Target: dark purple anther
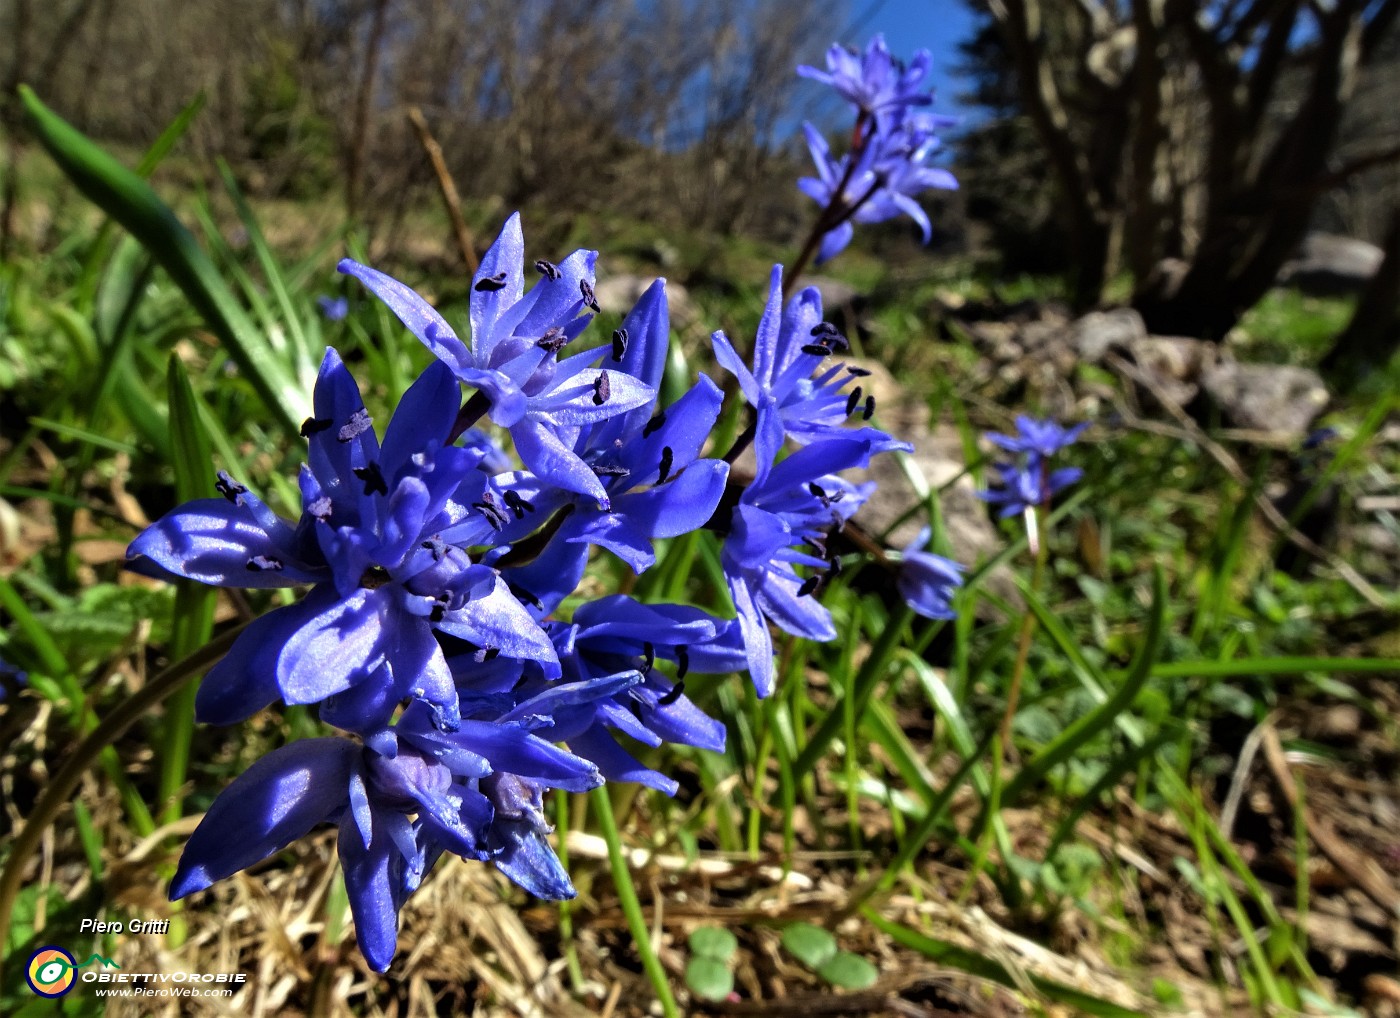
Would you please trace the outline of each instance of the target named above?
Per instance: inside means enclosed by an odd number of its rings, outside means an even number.
[[[537,342],[538,347],[552,353],[556,353],[570,341],[562,328],[556,327],[550,327]]]
[[[364,495],[370,495],[376,493],[388,495],[387,484],[377,463],[372,461],[362,468],[353,468],[353,474],[364,482]]]
[[[326,521],[331,517],[333,509],[331,499],[327,496],[321,496],[306,506],[306,511],[313,517],[319,520]]]
[[[807,577],[799,587],[798,592],[798,596],[808,596],[814,594],[821,582],[821,574]]]
[[[332,426],[333,422],[330,418],[324,418],[308,417],[303,422],[300,428],[300,435],[303,437],[308,437],[326,430]]]
[[[876,402],[875,397],[873,394],[866,397],[864,410],[862,416],[862,420],[869,421],[875,412]]]
[[[542,275],[546,277],[551,281],[556,281],[561,277],[561,273],[558,267],[553,263],[545,259],[541,259],[534,262],[534,268]]]
[[[372,426],[372,419],[366,408],[363,407],[353,413],[345,425],[340,428],[337,434],[337,439],[342,443],[348,443],[361,434],[369,430]]]
[[[226,471],[218,471],[216,475],[215,490],[233,504],[237,504],[239,495],[246,493],[248,489],[231,478]]]
[[[602,405],[607,402],[610,397],[610,388],[608,376],[606,371],[600,371],[600,372],[594,383],[592,401],[594,405]]]
[[[684,680],[677,682],[670,691],[658,698],[657,703],[658,706],[668,706],[677,702],[684,692]],[[678,648],[678,655],[681,649],[682,648]]]
[[[490,277],[486,277],[476,282],[474,290],[481,292],[494,292],[502,289],[506,286],[507,274],[504,270]]]
[[[854,412],[861,401],[862,395],[862,391],[860,386],[856,386],[848,396],[844,415],[849,416]]]
[[[665,424],[665,413],[661,412],[652,417],[644,426],[642,430],[643,437],[648,437]]]
[[[802,352],[819,357],[826,357],[830,352],[828,348],[822,345],[816,344],[804,344],[801,348]]]
[[[683,680],[689,669],[689,663],[688,648],[683,645],[676,645],[675,650],[678,665],[677,672],[677,676],[678,680]]]
[[[659,474],[658,483],[664,483],[670,475],[674,457],[672,447],[666,446],[662,450],[659,467]]]
[[[612,359],[615,361],[620,361],[626,352],[629,339],[628,331],[624,328],[619,328],[612,333]]]
[[[593,287],[586,279],[580,280],[580,290],[583,300],[584,305],[591,309],[595,314],[601,312]]]
[[[522,497],[514,489],[507,489],[503,495],[506,506],[513,512],[517,520],[522,519],[526,512],[535,512],[534,504]]]

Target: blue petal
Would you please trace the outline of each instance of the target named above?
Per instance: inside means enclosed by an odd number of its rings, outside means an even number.
[[[288,587],[325,578],[324,570],[305,567],[295,560],[295,550],[290,539],[275,540],[256,522],[247,508],[220,498],[194,500],[175,509],[142,532],[128,548],[129,559],[148,559],[170,574],[213,585],[254,588]],[[276,562],[281,568],[256,568],[255,558],[268,565]],[[282,536],[290,538],[290,526]]]
[[[547,677],[557,677],[560,673],[558,658],[550,640],[531,615],[511,593],[505,581],[498,576],[490,593],[470,600],[462,609],[448,612],[436,625],[441,631],[469,641],[479,647],[498,649],[502,655],[516,659],[536,661],[544,668]]]
[[[674,796],[679,787],[678,782],[652,769],[645,767],[615,741],[603,726],[596,726],[570,739],[568,744],[573,751],[596,764],[603,775],[610,781],[636,782],[658,790],[669,796]]]
[[[201,723],[223,726],[240,722],[276,701],[280,695],[276,669],[277,659],[287,641],[335,599],[335,591],[328,585],[321,585],[298,604],[277,609],[255,620],[235,642],[228,654],[211,669],[202,681],[196,695],[196,717]]]
[[[636,379],[654,391],[660,391],[669,345],[669,314],[664,279],[656,279],[639,300],[619,327],[628,335],[626,347],[620,360],[610,356],[604,366],[619,371]],[[650,414],[650,404],[633,409],[609,420],[594,433],[592,444],[595,448],[605,448],[644,427]]]
[[[650,406],[655,398],[655,392],[650,386],[620,371],[588,368],[546,394],[529,399],[529,412],[533,415],[542,415],[552,424],[572,427],[605,420],[642,406]],[[598,402],[598,387],[603,374],[607,376],[608,398]]]
[[[599,479],[575,452],[571,449],[544,423],[526,419],[510,430],[517,452],[525,466],[539,478],[576,493],[591,496],[603,509],[610,505],[608,494]]]
[[[467,720],[451,738],[467,746],[490,761],[495,771],[519,775],[554,787],[572,791],[587,791],[604,783],[597,770],[591,763],[514,724]]]
[[[377,972],[387,972],[395,953],[398,927],[398,901],[395,860],[401,859],[391,827],[396,824],[408,824],[403,815],[375,810],[371,843],[367,847],[351,825],[342,826],[338,842],[338,850],[360,949],[370,966]]]
[[[525,565],[504,570],[503,575],[511,587],[526,592],[534,598],[538,604],[525,603],[526,607],[533,617],[541,618],[555,610],[577,587],[585,571],[588,555],[587,547],[555,537],[533,561]]]
[[[384,661],[384,632],[390,594],[384,588],[374,591],[361,588],[349,598],[338,600],[319,613],[288,639],[278,659],[277,672],[279,687],[288,704],[316,703],[367,679]]]
[[[633,528],[653,539],[676,537],[701,528],[714,512],[725,490],[730,466],[723,460],[707,460],[693,462],[680,476],[645,491],[622,496],[615,501],[615,513],[608,519],[623,519]]]
[[[187,842],[170,889],[171,900],[178,900],[261,860],[306,834],[316,824],[333,820],[346,808],[349,777],[357,762],[361,748],[347,739],[320,738],[297,741],[262,757],[229,785],[216,799]]]
[[[574,898],[576,893],[566,872],[548,841],[530,820],[510,820],[498,819],[492,826],[492,840],[500,852],[494,858],[495,865],[513,881],[529,893],[546,900],[565,900]]]
[[[365,406],[356,383],[333,348],[327,348],[314,389],[314,417],[331,423],[311,433],[308,440],[310,465],[324,496],[329,497],[336,513],[335,523],[372,528],[377,521],[375,498],[364,493],[363,482],[352,472],[378,460],[379,446],[373,427],[357,431],[342,442],[340,433]]]
[[[473,280],[473,288],[470,298],[470,315],[473,350],[477,363],[484,365],[488,362],[497,338],[495,334],[497,320],[503,311],[520,300],[523,290],[523,271],[524,244],[518,211],[510,216],[499,235],[483,258]],[[481,286],[482,280],[503,279],[504,286],[493,288]]]
[[[411,467],[410,458],[414,453],[444,445],[454,424],[461,401],[461,384],[447,365],[437,362],[428,366],[405,394],[395,410],[387,428],[380,453],[380,467],[391,491],[403,470]]]
[[[657,483],[663,450],[671,449],[671,472],[675,473],[687,467],[695,460],[709,438],[722,406],[723,393],[709,377],[701,376],[695,385],[664,411],[662,421],[647,434],[634,433],[619,452],[617,462],[629,471],[627,482],[628,488]],[[590,443],[593,448],[606,449],[611,442],[603,433],[596,433]]]
[[[769,387],[775,379],[778,365],[779,343],[782,332],[782,278],[783,266],[775,263],[770,273],[770,295],[756,331],[754,343],[753,375],[763,387]]]
[[[747,657],[749,672],[759,698],[767,697],[773,689],[775,677],[772,640],[768,627],[754,600],[753,595],[746,580],[732,575],[727,577],[729,590],[737,612],[737,619]]]
[[[472,365],[471,354],[446,321],[426,300],[406,285],[381,272],[347,258],[338,263],[338,271],[356,278],[381,300],[419,340],[423,342],[453,373],[460,373]]]
[[[852,241],[854,234],[854,226],[848,221],[827,232],[823,237],[815,264],[822,264],[841,252]]]

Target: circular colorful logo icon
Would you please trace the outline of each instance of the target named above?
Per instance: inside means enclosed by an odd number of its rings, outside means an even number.
[[[29,960],[25,974],[26,981],[35,994],[52,998],[61,997],[71,989],[76,980],[76,960],[67,950],[56,946],[46,946],[35,951]]]

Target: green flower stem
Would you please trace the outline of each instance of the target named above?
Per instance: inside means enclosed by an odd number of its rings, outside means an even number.
[[[13,909],[27,862],[38,846],[43,833],[69,802],[85,773],[95,760],[148,711],[164,701],[191,679],[205,671],[225,655],[247,624],[225,633],[197,652],[171,665],[120,704],[88,734],[53,775],[12,844],[10,854],[0,878],[0,944],[7,941]]]
[[[612,874],[621,905],[637,950],[662,1007],[664,1018],[680,1018],[680,1014],[669,984],[669,980],[651,942],[649,929],[633,884],[606,786],[599,787],[589,794],[608,848]]]
[[[1006,706],[1000,729],[1000,749],[1001,753],[1014,752],[1012,741],[1012,725],[1018,706],[1023,677],[1027,664],[1036,624],[1035,614],[1029,611],[1023,615],[1018,638],[1017,655],[1009,689]],[[1030,588],[1031,594],[1038,594],[1043,584],[1048,556],[1048,526],[1043,526],[1041,513],[1032,508],[1028,517],[1028,529],[1033,528],[1036,532],[1035,539],[1032,543],[1036,550]]]
[[[855,718],[859,720],[863,715],[871,697],[880,681],[885,675],[914,615],[913,610],[906,605],[902,605],[883,630],[877,643],[855,677],[853,688]],[[839,710],[830,710],[802,750],[793,766],[794,773],[807,776],[845,723],[845,714]]]

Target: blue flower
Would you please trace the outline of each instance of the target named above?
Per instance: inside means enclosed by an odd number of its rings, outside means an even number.
[[[847,390],[863,373],[839,363],[823,368],[824,360],[848,345],[834,326],[823,321],[820,292],[814,288],[804,289],[782,308],[782,265],[774,265],[770,278],[770,295],[755,336],[752,372],[743,362],[723,332],[713,333],[712,342],[718,363],[737,378],[746,400],[756,410],[754,441],[761,481],[787,437],[803,445],[826,439],[858,439],[864,442],[869,454],[892,450],[910,451],[913,447],[869,426],[853,430],[845,426],[851,420],[868,421],[875,411],[875,396],[863,393],[859,383]]]
[[[856,107],[863,119],[932,103],[932,91],[921,87],[931,68],[931,53],[926,49],[919,49],[908,66],[891,56],[882,33],[877,34],[869,42],[863,54],[834,43],[826,53],[827,71],[804,65],[797,67],[798,75],[829,85]]]
[[[559,351],[584,331],[598,307],[593,288],[596,252],[579,250],[557,265],[543,260],[534,263],[542,278],[528,293],[524,292],[524,244],[518,214],[514,214],[481,262],[470,298],[471,346],[465,345],[438,312],[419,295],[393,278],[349,259],[341,260],[338,270],[362,281],[460,380],[476,389],[492,422],[509,430],[521,460],[535,476],[567,490],[592,497],[606,509],[610,499],[600,479],[570,447],[570,430],[605,420],[651,402],[655,391],[624,372],[592,367],[608,349],[601,347],[557,361]]]
[[[323,316],[330,322],[340,322],[347,317],[349,309],[348,299],[344,297],[333,297],[326,295],[322,295],[315,298]]]
[[[907,215],[920,226],[925,244],[931,237],[931,222],[914,197],[928,189],[957,189],[958,181],[948,170],[926,164],[940,145],[934,130],[954,122],[946,118],[924,115],[914,115],[880,126],[863,138],[860,145],[836,160],[826,140],[812,124],[804,122],[804,130],[818,176],[799,179],[798,188],[822,206],[822,220],[833,224],[823,235],[816,261],[825,262],[845,248],[854,235],[854,222],[877,223]]]
[[[476,468],[482,454],[445,444],[456,417],[461,392],[449,369],[433,364],[409,389],[379,444],[356,385],[334,350],[328,350],[314,391],[315,414],[305,424],[311,464],[301,472],[302,516],[296,525],[281,519],[244,487],[223,474],[219,484],[225,498],[198,500],[175,509],[138,536],[128,551],[130,565],[142,571],[230,587],[273,587],[315,584],[304,600],[258,618],[203,680],[197,699],[197,714],[206,722],[231,725],[280,698],[290,704],[320,703],[323,720],[360,733],[382,727],[402,700],[413,698],[430,702],[444,725],[454,725],[458,714],[455,689],[434,631],[448,633],[511,656],[531,658],[557,673],[557,660],[549,640],[495,570],[476,563],[439,536],[466,521],[489,478]]]
[[[991,504],[1000,506],[999,516],[1006,518],[1022,514],[1031,508],[1047,505],[1054,496],[1083,477],[1083,471],[1076,467],[1052,468],[1051,459],[1074,442],[1087,426],[1085,422],[1067,429],[1050,420],[1038,420],[1025,416],[1017,416],[1017,434],[987,433],[986,438],[1000,448],[1017,455],[1017,462],[994,464],[1001,477],[1001,487],[977,492],[979,497]]]
[[[828,610],[816,599],[825,578],[838,567],[826,558],[827,535],[840,529],[874,489],[874,484],[853,485],[836,475],[840,471],[865,464],[869,457],[869,444],[854,437],[816,442],[793,453],[746,488],[732,514],[720,560],[735,609],[752,680],[760,697],[770,694],[774,682],[773,647],[768,621],[794,635],[827,642],[837,636]],[[817,570],[804,578],[796,572],[797,566]]]
[[[610,418],[573,429],[570,451],[591,470],[605,489],[606,500],[601,503],[551,485],[546,478],[523,473],[499,477],[493,483],[502,489],[511,488],[534,508],[531,516],[501,513],[499,541],[509,544],[536,529],[536,519],[549,517],[562,510],[568,513],[552,540],[579,545],[592,544],[612,550],[639,574],[654,562],[653,541],[696,531],[710,518],[724,492],[730,465],[720,460],[699,458],[719,414],[723,397],[716,384],[704,377],[672,406],[656,413],[651,401]],[[664,280],[654,282],[614,334],[606,365],[654,391],[659,389],[670,337]]]
[[[571,622],[550,624],[566,681],[550,684],[536,678],[517,687],[526,696],[503,720],[523,720],[539,714],[553,718],[551,737],[566,742],[572,751],[596,764],[607,780],[636,781],[672,795],[677,789],[676,781],[642,765],[612,737],[616,731],[652,748],[667,742],[721,752],[725,743],[725,726],[704,714],[684,693],[688,675],[724,673],[742,669],[746,659],[732,625],[689,606],[641,603],[622,595],[611,595],[581,606]],[[653,666],[658,659],[675,663],[675,682]]]
[[[292,743],[259,759],[218,796],[186,844],[169,893],[172,901],[201,890],[285,848],[322,822],[339,826],[338,849],[361,950],[375,971],[387,971],[396,947],[399,910],[441,852],[450,851],[469,859],[492,860],[527,889],[573,894],[554,855],[552,865],[538,856],[541,831],[521,836],[515,800],[500,789],[524,783],[582,791],[602,783],[595,767],[516,725],[468,722],[450,735],[439,731],[429,711],[413,706],[394,728],[379,733],[365,746],[344,738],[317,738]]]
[[[28,676],[27,672],[0,657],[0,703],[6,702],[12,690],[28,685]]]
[[[956,562],[924,550],[931,532],[926,526],[910,544],[903,549],[896,582],[899,593],[916,613],[931,619],[953,619],[956,615],[951,606],[951,599],[963,580],[963,567]]]
[[[1050,419],[1039,420],[1023,415],[1018,415],[1015,421],[1017,432],[1013,435],[990,432],[986,434],[987,439],[995,445],[1009,452],[1049,458],[1073,444],[1087,427],[1087,421],[1067,429]]]

